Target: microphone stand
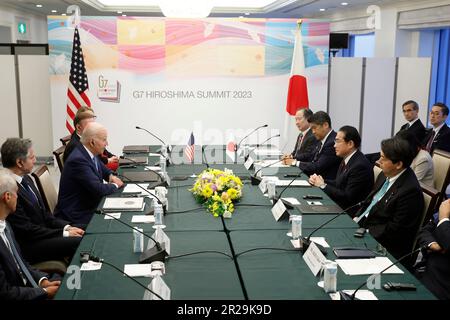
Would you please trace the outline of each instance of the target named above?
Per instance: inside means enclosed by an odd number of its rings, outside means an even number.
[[[142,130],[146,132],[161,142],[163,146],[161,147],[166,146],[167,148],[168,156],[171,157],[171,150],[169,146],[164,141],[154,134],[148,130],[139,126],[134,127],[139,130]],[[170,164],[170,160],[167,158],[166,157],[167,166],[171,165]],[[162,153],[162,149],[161,152],[159,153]]]
[[[152,188],[159,186],[169,187],[167,183],[161,176],[158,172],[147,167],[148,170],[156,174],[160,181],[160,182],[155,185],[152,185]],[[142,164],[140,164],[133,159],[131,158],[126,157],[122,155],[121,157],[120,155],[120,159],[123,159],[131,161],[133,163],[138,166],[146,166]],[[131,181],[132,180],[126,177],[127,181]],[[124,177],[122,174],[121,177]],[[150,184],[149,185],[150,187]]]
[[[271,166],[281,162],[284,160],[282,159],[281,159],[277,161],[263,167],[262,167],[256,171],[253,175],[250,176],[252,186],[253,185],[259,185],[262,180],[260,177],[257,177],[257,174],[263,169]]]
[[[268,126],[267,124],[260,126],[256,128],[248,134],[243,138],[240,140],[238,144],[234,146],[235,158],[235,163],[237,163],[237,152],[243,140],[244,140],[256,131],[260,129]]]

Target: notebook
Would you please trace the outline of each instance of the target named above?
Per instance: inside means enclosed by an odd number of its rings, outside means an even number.
[[[148,164],[148,158],[146,157],[129,157],[129,159],[119,159],[119,165],[137,164]]]
[[[149,153],[150,151],[150,146],[146,145],[128,145],[123,147],[123,153]]]
[[[334,213],[336,214],[342,212],[342,210],[339,206],[335,204],[323,205],[310,205],[305,202],[303,202],[299,205],[295,205],[295,207],[300,213],[305,214],[327,214]]]
[[[123,173],[122,176],[124,176],[124,182],[153,182],[160,181],[161,177],[157,174],[153,172],[149,171],[139,172],[132,172],[128,171]]]
[[[375,258],[376,254],[368,249],[362,248],[334,248],[333,251],[337,258],[340,259],[354,259],[371,258]]]

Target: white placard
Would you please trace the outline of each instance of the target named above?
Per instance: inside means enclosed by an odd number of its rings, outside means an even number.
[[[300,205],[300,202],[295,198],[291,197],[287,197],[285,198],[281,198],[286,201],[292,205]]]
[[[278,221],[283,217],[285,212],[287,212],[287,210],[284,204],[281,199],[279,199],[276,204],[272,207],[271,211],[276,221]]]
[[[259,187],[259,188],[263,194],[267,192],[267,181],[268,180],[264,179],[260,182]]]
[[[244,164],[245,167],[248,171],[251,168],[254,162],[254,160],[249,156],[247,160]]]
[[[123,193],[139,193],[146,192],[142,189],[143,187],[146,191],[149,184],[147,183],[143,183],[145,184],[139,184],[139,186],[136,184],[126,184],[125,188],[123,189]],[[138,187],[141,186],[142,188]]]
[[[360,259],[337,259],[336,261],[345,274],[350,275],[368,275],[377,274],[392,264],[391,260],[386,257],[374,257],[376,258]],[[403,274],[403,271],[396,266],[392,266],[387,270],[382,273],[384,274]]]
[[[109,215],[105,215],[104,218],[106,220],[110,220],[114,219],[113,217],[117,218],[115,219],[120,219],[121,215],[121,212],[114,212],[116,213],[110,212],[112,213],[106,213]]]
[[[307,180],[294,180],[290,186],[296,186],[307,187],[311,187],[311,186]],[[293,180],[277,180],[276,182],[276,186],[285,186],[289,185],[289,183]]]
[[[158,242],[161,244],[164,244],[164,248],[169,256],[170,254],[171,247],[170,244],[170,239],[167,235],[161,228],[157,228],[155,232],[153,233],[152,238],[153,238]],[[155,244],[150,238],[149,240],[147,250],[155,246]]]
[[[91,271],[100,270],[102,266],[102,263],[100,262],[95,262],[90,260],[87,262],[82,264],[80,270],[81,271]]]
[[[155,219],[153,215],[133,215],[132,218],[131,222],[134,223],[154,223],[155,221]]]
[[[151,264],[125,264],[124,267],[124,273],[128,274],[131,277],[151,277]]]
[[[306,264],[307,264],[311,271],[315,276],[318,274],[326,260],[327,260],[320,250],[315,244],[314,242],[311,242],[308,248],[305,253],[304,252],[303,258]]]
[[[171,293],[170,289],[164,281],[160,276],[154,278],[148,286],[149,289],[157,294],[164,300],[170,300],[170,297]],[[161,299],[152,293],[148,290],[147,289],[145,293],[143,299],[146,300],[161,300]]]

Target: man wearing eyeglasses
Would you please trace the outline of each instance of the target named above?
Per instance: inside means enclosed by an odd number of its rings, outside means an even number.
[[[438,149],[450,152],[450,128],[447,126],[446,121],[449,113],[449,109],[444,103],[437,102],[433,106],[430,112],[430,123],[432,127],[428,132],[423,141],[423,144],[426,150],[432,155],[435,149]]]
[[[412,134],[417,138],[419,142],[423,141],[426,133],[425,128],[418,116],[419,108],[418,103],[412,100],[404,102],[402,106],[403,115],[407,123],[401,127],[400,131],[406,130]]]

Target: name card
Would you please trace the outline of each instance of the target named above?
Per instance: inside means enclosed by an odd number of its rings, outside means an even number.
[[[254,160],[249,156],[247,160],[244,164],[245,167],[248,171],[251,168],[254,163]]]
[[[279,221],[282,217],[287,216],[287,209],[281,199],[277,201],[277,202],[272,208],[271,210],[274,217],[276,221]]]
[[[326,261],[327,260],[320,250],[315,244],[314,242],[311,242],[308,249],[306,251],[303,256],[303,258],[305,262],[312,272],[316,277],[320,270],[321,270],[322,266]]]
[[[155,232],[154,232],[152,236],[155,240],[161,244],[164,244],[164,248],[169,256],[170,254],[170,239],[167,235],[161,228],[157,228]],[[150,238],[148,244],[147,249],[149,249],[156,245],[155,244]]]
[[[267,192],[267,181],[268,180],[264,179],[260,182],[259,187],[259,188],[263,194]]]

